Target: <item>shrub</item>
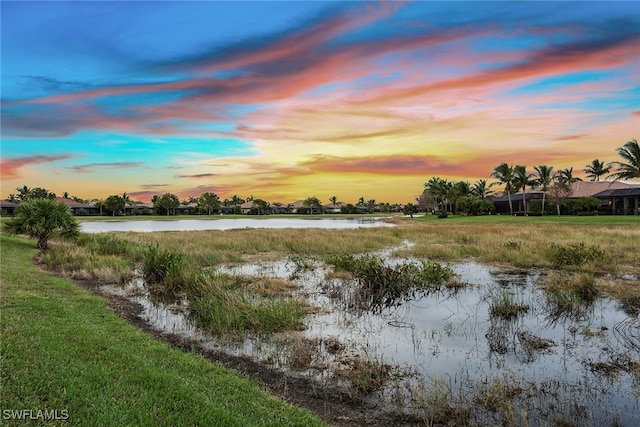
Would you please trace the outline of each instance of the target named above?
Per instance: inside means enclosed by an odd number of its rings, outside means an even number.
[[[79,225],[68,206],[48,198],[36,198],[25,202],[18,207],[15,216],[8,221],[2,224],[4,231],[10,234],[22,234],[37,239],[37,245],[40,250],[45,251],[49,249],[48,240],[55,238],[76,239],[79,235]]]

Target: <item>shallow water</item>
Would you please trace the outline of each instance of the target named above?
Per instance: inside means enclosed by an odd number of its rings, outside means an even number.
[[[94,221],[82,222],[80,226],[82,232],[90,233],[111,232],[141,232],[223,230],[250,228],[313,228],[336,229],[346,229],[376,227],[394,225],[382,221],[381,218],[367,217],[360,218],[312,218],[308,219],[298,218],[243,218],[231,219],[227,218],[211,219],[165,220],[117,221]]]
[[[300,286],[298,293],[319,308],[318,313],[308,316],[300,339],[326,344],[317,346],[321,353],[312,357],[309,366],[296,372],[331,384],[332,370],[344,369],[346,359],[364,358],[391,365],[399,375],[379,391],[366,397],[369,403],[407,412],[417,393],[429,394],[435,385],[443,386],[452,397],[472,404],[497,380],[519,391],[513,401],[515,416],[526,416],[531,425],[551,424],[556,420],[567,420],[582,425],[611,425],[613,420],[623,425],[640,425],[640,376],[631,369],[629,362],[640,360],[640,319],[623,311],[615,301],[600,298],[579,314],[559,316],[551,310],[544,292],[537,285],[539,272],[508,272],[471,262],[451,264],[460,281],[468,284],[466,288],[421,294],[376,314],[354,308],[349,303],[349,291],[354,285],[344,280],[326,278],[327,267],[318,262],[313,269],[300,270],[292,260],[284,261],[221,267],[222,272],[247,275],[261,275],[292,280]],[[290,339],[280,336],[262,337],[248,336],[243,340],[234,342],[202,334],[194,328],[178,306],[169,307],[151,303],[141,295],[137,300],[145,305],[145,318],[156,327],[197,338],[216,348],[222,348],[236,355],[245,355],[288,371],[297,350]],[[510,321],[490,316],[490,305],[501,292],[507,292],[516,300],[529,304],[529,311]],[[475,420],[490,423],[500,421],[490,412],[476,405]],[[533,337],[553,344],[545,349],[534,349],[526,337]],[[339,341],[344,350],[332,353],[326,351],[328,340]]]

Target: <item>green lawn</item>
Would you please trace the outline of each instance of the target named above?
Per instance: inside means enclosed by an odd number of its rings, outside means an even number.
[[[29,415],[36,418],[39,411],[57,411],[59,417],[69,417],[64,425],[121,426],[170,426],[325,425],[308,412],[285,403],[261,390],[256,383],[197,355],[176,350],[135,328],[119,317],[108,306],[106,300],[89,292],[70,281],[58,278],[34,266],[35,243],[23,238],[0,235],[1,251],[0,321],[1,351],[1,425],[59,425],[62,421],[46,422],[42,420],[18,421],[8,419],[8,411],[33,410]]]
[[[487,215],[481,216],[470,216],[450,215],[446,218],[441,219],[434,215],[425,215],[414,218],[418,221],[433,221],[445,223],[452,222],[468,224],[484,224],[488,223],[495,224],[556,224],[579,225],[592,225],[599,226],[635,224],[640,225],[640,216],[605,215],[599,216],[571,216],[567,215],[559,216],[554,215],[536,216]]]

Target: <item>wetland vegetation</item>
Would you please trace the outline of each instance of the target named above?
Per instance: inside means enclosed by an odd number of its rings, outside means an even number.
[[[631,425],[640,415],[636,399],[640,382],[640,265],[640,225],[635,218],[577,218],[567,219],[495,217],[461,218],[451,216],[444,220],[427,217],[415,220],[394,217],[395,227],[342,230],[312,229],[242,229],[238,230],[148,233],[84,234],[77,242],[51,242],[50,250],[37,258],[45,267],[71,278],[103,283],[105,293],[117,292],[148,305],[144,315],[156,328],[166,327],[170,320],[173,334],[196,330],[200,339],[308,381],[320,396],[329,388],[347,400],[358,401],[396,415],[401,422],[424,424],[582,425],[603,422]],[[188,324],[184,332],[176,324]]]

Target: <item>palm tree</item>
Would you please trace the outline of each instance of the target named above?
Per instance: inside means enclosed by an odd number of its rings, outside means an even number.
[[[490,176],[495,178],[498,180],[497,184],[505,184],[505,190],[504,190],[507,195],[510,209],[510,214],[513,215],[513,208],[512,204],[511,195],[514,191],[514,181],[515,177],[514,172],[514,168],[506,163],[501,163],[500,165],[496,166]]]
[[[591,164],[585,166],[584,171],[587,177],[591,179],[591,181],[599,181],[601,176],[608,174],[612,168],[611,164],[605,166],[604,162],[600,162],[596,157]]]
[[[467,181],[458,181],[453,184],[453,189],[454,197],[458,197],[467,196],[471,194],[472,192],[472,188],[469,182]]]
[[[231,201],[234,207],[234,214],[237,212],[238,206],[239,205],[245,202],[244,200],[236,195],[233,195]]]
[[[25,185],[23,187],[19,187],[15,189],[19,192],[18,193],[16,197],[21,201],[25,201],[29,199],[29,196],[31,192],[31,189]]]
[[[579,178],[573,176],[573,167],[569,168],[562,169],[558,171],[559,177],[561,177],[567,184],[571,184],[578,181],[583,181]]]
[[[436,204],[436,209],[446,211],[448,202],[448,199],[452,197],[454,192],[454,183],[442,178],[438,177],[432,177],[428,182],[424,184],[425,189],[429,191],[433,197]]]
[[[482,179],[474,183],[471,193],[483,200],[486,198],[492,196],[493,192],[489,187],[486,180]]]
[[[314,209],[314,208],[318,208],[319,211],[322,206],[321,202],[317,197],[313,196],[309,197],[303,201],[303,206],[309,209],[309,213],[313,215]]]
[[[376,206],[376,201],[375,199],[371,199],[366,202],[367,209],[369,213],[372,213],[374,210]]]
[[[36,198],[38,199],[29,200],[21,204],[16,213],[15,217],[3,224],[3,230],[10,234],[25,234],[32,238],[37,238],[37,247],[43,251],[48,250],[48,241],[54,237],[68,238],[72,239],[79,235],[79,225],[68,206],[51,199],[43,198]]]
[[[337,203],[337,199],[338,200],[337,196],[333,196],[329,198],[329,200],[334,206],[335,207]]]
[[[534,167],[538,175],[537,180],[537,184],[541,189],[543,193],[542,206],[542,215],[544,215],[545,209],[545,203],[546,193],[548,192],[554,175],[553,170],[553,166],[541,165]]]
[[[526,187],[528,186],[532,188],[536,185],[536,181],[532,179],[534,176],[534,174],[527,173],[525,165],[516,165],[514,169],[514,173],[515,177],[514,187],[516,191],[522,189],[523,193],[523,206],[524,214],[527,215],[526,192]]]
[[[631,179],[640,178],[640,147],[637,140],[633,139],[625,144],[624,146],[617,149],[618,154],[627,162],[614,161],[609,165],[618,167],[615,172],[609,176],[617,180],[620,179]]]

